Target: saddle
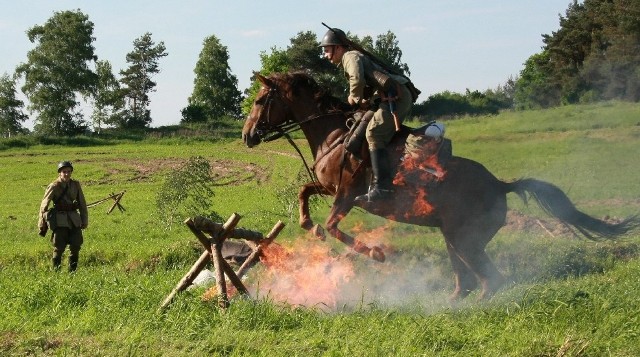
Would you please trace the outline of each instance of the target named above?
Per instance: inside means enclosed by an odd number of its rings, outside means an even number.
[[[394,136],[388,146],[389,153],[393,170],[392,175],[396,174],[398,169],[411,170],[418,169],[436,176],[443,174],[445,166],[452,156],[452,144],[451,140],[443,136],[440,128],[441,124],[432,121],[418,128],[410,128],[403,125],[400,130]],[[352,119],[349,134],[345,139],[345,150],[361,161],[366,158],[367,152],[363,147],[367,125],[373,116],[374,111],[355,112]],[[435,125],[440,125],[437,130],[428,130]],[[433,132],[442,134],[434,136]]]

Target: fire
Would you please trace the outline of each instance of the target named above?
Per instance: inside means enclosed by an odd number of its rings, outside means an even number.
[[[428,192],[425,187],[428,183],[443,180],[446,174],[446,172],[438,162],[437,155],[426,155],[420,152],[411,152],[411,154],[405,156],[395,177],[393,183],[398,186],[403,186],[408,185],[416,187],[416,191],[411,214],[413,216],[429,215],[434,209],[427,200]]]
[[[256,286],[249,288],[254,296],[266,296],[272,299],[290,304],[307,306],[326,305],[330,307],[335,307],[339,296],[340,287],[345,284],[355,275],[352,263],[343,256],[332,256],[330,249],[327,245],[316,241],[308,241],[300,239],[288,247],[277,244],[272,244],[265,248],[262,260],[264,271],[260,272]]]

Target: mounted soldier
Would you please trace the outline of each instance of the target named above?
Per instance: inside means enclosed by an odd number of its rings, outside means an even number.
[[[395,73],[374,56],[356,44],[349,40],[342,30],[335,28],[329,28],[322,39],[320,45],[323,49],[324,57],[334,64],[342,68],[349,84],[349,94],[347,100],[350,105],[359,109],[368,110],[370,115],[364,117],[371,117],[366,125],[366,136],[373,174],[373,179],[368,193],[356,197],[355,201],[376,201],[391,198],[393,193],[392,170],[387,146],[405,118],[410,112],[412,103],[417,99],[419,92],[406,76]]]

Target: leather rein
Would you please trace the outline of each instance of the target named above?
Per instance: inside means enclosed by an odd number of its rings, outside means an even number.
[[[264,142],[269,142],[280,138],[285,137],[294,148],[302,160],[309,176],[312,182],[316,183],[317,181],[314,175],[315,171],[315,166],[318,161],[329,153],[343,142],[348,133],[343,134],[331,143],[327,151],[320,156],[316,157],[312,166],[309,166],[299,148],[292,139],[289,133],[300,130],[303,124],[328,116],[335,115],[340,112],[335,112],[312,115],[301,121],[296,121],[289,118],[279,124],[272,125],[270,122],[271,112],[271,105],[275,97],[279,97],[285,109],[289,106],[278,94],[276,88],[269,88],[266,98],[258,117],[258,121],[256,125],[257,133],[262,137]],[[266,120],[263,121],[263,112],[266,107]],[[276,131],[270,135],[269,131]],[[263,126],[266,121],[267,127]]]

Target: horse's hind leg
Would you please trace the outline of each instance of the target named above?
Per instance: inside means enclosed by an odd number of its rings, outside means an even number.
[[[309,207],[309,199],[311,195],[316,194],[322,194],[329,195],[333,194],[329,192],[325,188],[317,183],[311,182],[301,186],[298,194],[299,206],[299,223],[302,228],[309,231],[314,227],[313,222],[310,216]]]
[[[482,291],[478,299],[487,299],[494,295],[497,290],[504,284],[505,280],[486,253],[485,246],[491,239],[496,231],[492,229],[476,229],[472,234],[466,229],[445,234],[447,245],[456,277],[456,289],[451,297],[454,299],[464,298],[470,292],[470,288],[474,288],[475,279],[471,283],[470,271],[474,274],[480,282],[482,286]],[[460,264],[462,262],[467,269],[463,268]]]
[[[455,282],[455,291],[450,295],[449,300],[452,302],[463,299],[476,289],[478,284],[475,275],[460,258],[453,247],[447,243],[447,249],[453,269]]]

